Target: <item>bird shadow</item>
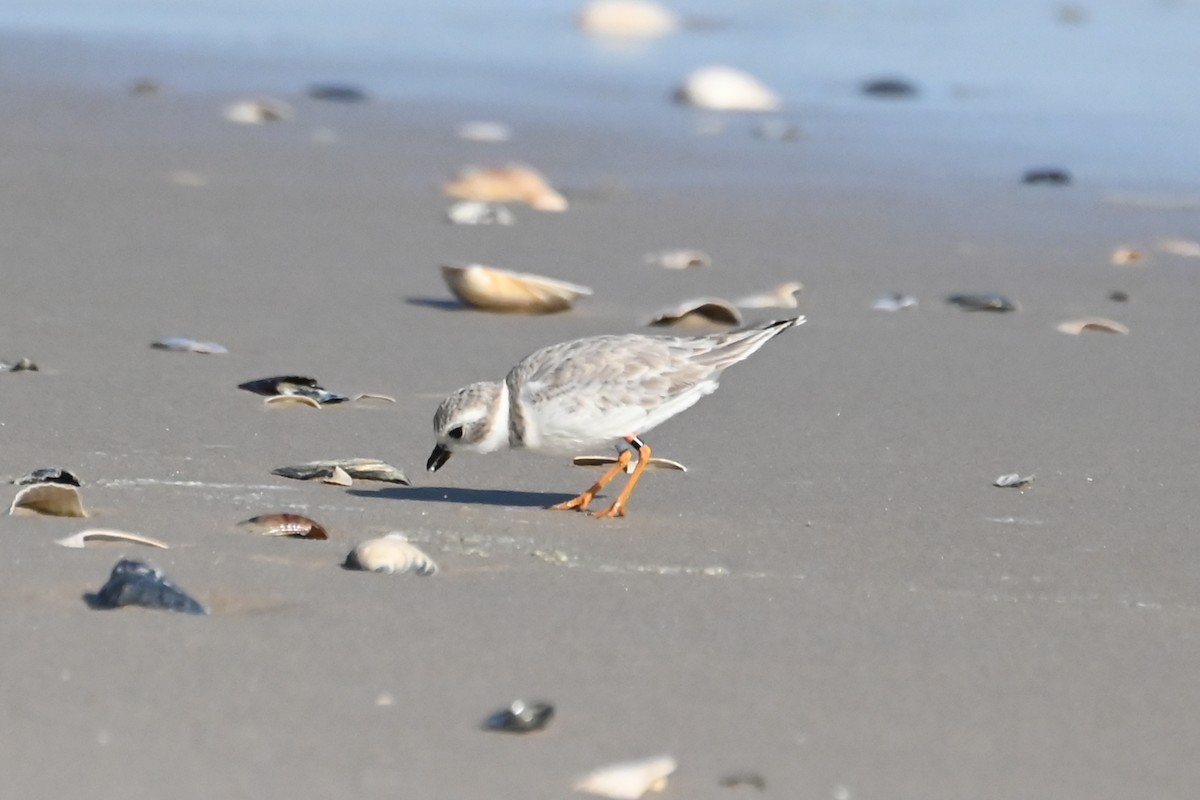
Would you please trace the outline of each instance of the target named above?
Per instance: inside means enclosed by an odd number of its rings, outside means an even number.
[[[491,489],[478,489],[454,487],[412,487],[390,486],[377,489],[348,489],[347,493],[357,497],[477,505],[520,507],[546,507],[572,499],[575,495],[549,492],[533,492]]]
[[[406,302],[411,305],[435,308],[442,310],[457,311],[469,309],[467,305],[456,299],[428,297],[407,297]]]

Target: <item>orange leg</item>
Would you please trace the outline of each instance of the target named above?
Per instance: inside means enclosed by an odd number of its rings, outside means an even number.
[[[550,506],[550,509],[559,510],[568,510],[572,509],[587,510],[590,503],[598,493],[622,471],[627,467],[632,458],[632,453],[626,450],[621,452],[616,463],[595,483],[580,495],[568,501]]]
[[[639,461],[637,466],[627,482],[624,488],[610,507],[603,511],[597,512],[594,516],[598,518],[606,518],[618,516],[625,516],[625,507],[634,487],[649,463],[651,456],[651,448],[639,439],[633,437],[633,442],[639,446]],[[624,451],[622,455],[628,455],[630,451]]]

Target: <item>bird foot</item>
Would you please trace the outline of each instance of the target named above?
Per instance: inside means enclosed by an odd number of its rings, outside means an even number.
[[[549,506],[549,510],[570,510],[577,509],[582,511],[586,511],[594,496],[590,492],[586,492],[570,500],[564,502]]]
[[[604,511],[595,512],[591,515],[595,518],[602,518],[625,517],[625,509],[623,504],[619,502],[615,502]]]

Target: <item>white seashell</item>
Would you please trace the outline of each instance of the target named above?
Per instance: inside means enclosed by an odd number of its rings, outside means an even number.
[[[739,308],[797,308],[799,304],[796,295],[803,290],[803,285],[798,282],[787,282],[767,292],[742,298],[734,302]]]
[[[223,346],[214,342],[206,342],[184,337],[170,337],[151,343],[152,348],[178,352],[188,352],[202,354],[227,354],[228,350]]]
[[[692,299],[658,310],[646,324],[650,326],[669,326],[679,324],[717,324],[734,326],[741,324],[743,318],[739,310],[733,304],[718,298],[705,297]]]
[[[284,394],[263,398],[264,405],[299,404],[318,409],[322,408],[321,404],[313,398],[301,395]]]
[[[677,769],[676,759],[667,755],[642,760],[618,763],[598,769],[581,778],[574,785],[572,789],[621,800],[637,800],[650,791],[662,791],[666,786],[668,777]]]
[[[679,270],[694,267],[708,267],[712,265],[712,259],[708,254],[700,250],[680,249],[645,254],[645,263],[666,269]]]
[[[485,168],[466,168],[453,180],[443,186],[443,191],[449,196],[461,199],[488,202],[524,202],[536,210],[557,212],[566,210],[568,206],[566,199],[551,187],[542,175],[532,168],[517,164]]]
[[[388,574],[412,572],[420,576],[434,575],[438,570],[436,563],[426,554],[414,545],[408,542],[402,534],[394,532],[383,537],[362,542],[346,557],[345,566],[349,568]]]
[[[891,311],[898,311],[910,308],[915,308],[918,304],[918,300],[913,296],[896,292],[893,292],[878,299],[873,306],[874,310]]]
[[[18,492],[12,502],[8,513],[12,515],[20,511],[51,516],[74,517],[88,517],[83,507],[78,489],[73,486],[56,483],[42,483],[29,486]]]
[[[157,539],[123,531],[104,529],[89,529],[55,541],[59,545],[70,548],[84,548],[87,542],[96,541],[132,543],[163,549],[170,549],[167,544]]]
[[[679,23],[677,16],[667,8],[647,0],[594,0],[581,8],[577,15],[577,23],[580,29],[589,35],[607,37],[640,38],[655,38],[671,34],[677,30]]]
[[[701,108],[720,111],[776,111],[782,106],[779,96],[753,76],[745,72],[727,66],[708,66],[692,72],[677,91],[676,96],[679,101]]]
[[[1071,335],[1080,335],[1087,331],[1127,334],[1130,332],[1128,327],[1121,323],[1103,318],[1093,317],[1067,321],[1060,323],[1057,327],[1057,331]]]
[[[512,226],[515,221],[514,215],[505,206],[479,201],[460,201],[450,206],[447,210],[447,217],[450,222],[459,225],[491,225]]]
[[[586,455],[573,457],[573,466],[610,466],[618,461],[618,457],[597,455]],[[669,459],[658,457],[651,457],[647,464],[647,469],[657,468],[685,472],[689,470],[679,462]],[[640,460],[635,455],[627,464],[624,471],[628,474],[633,472]]]
[[[1035,476],[1022,476],[1017,473],[1013,473],[1000,476],[993,482],[993,486],[1003,488],[1017,488],[1022,489],[1031,487],[1035,480]]]
[[[251,125],[260,125],[270,122],[291,120],[294,115],[294,110],[291,105],[280,100],[264,98],[239,101],[226,107],[223,112],[225,119],[233,123]]]
[[[445,265],[441,267],[443,277],[452,293],[466,305],[492,311],[536,313],[548,313],[569,309],[578,298],[593,294],[590,288],[542,276],[505,270],[477,264],[464,265]]]
[[[484,143],[495,143],[506,142],[512,138],[512,130],[504,123],[488,121],[472,121],[460,125],[457,129],[457,136],[461,139]]]
[[[1200,242],[1183,239],[1164,239],[1157,242],[1157,247],[1160,252],[1182,257],[1200,258]]]
[[[339,466],[334,466],[332,472],[332,474],[321,479],[323,483],[340,486],[349,486],[353,485],[353,478],[346,470]]]

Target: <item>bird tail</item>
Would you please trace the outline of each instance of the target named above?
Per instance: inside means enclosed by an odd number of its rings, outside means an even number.
[[[804,316],[768,321],[709,337],[716,343],[709,351],[696,359],[710,365],[716,370],[722,370],[749,357],[771,339],[789,329],[803,324],[806,320]]]

